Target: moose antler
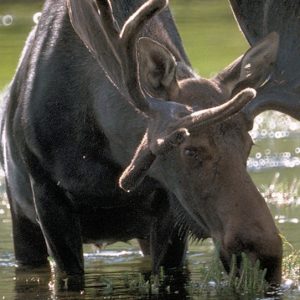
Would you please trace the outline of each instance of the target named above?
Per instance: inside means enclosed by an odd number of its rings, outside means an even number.
[[[108,0],[68,0],[69,13],[73,27],[106,73],[108,77],[120,91],[134,106],[148,117],[148,129],[130,164],[124,172],[120,179],[120,186],[125,190],[129,191],[142,181],[156,156],[167,152],[177,145],[181,144],[189,134],[189,130],[222,121],[242,109],[255,95],[255,91],[251,89],[244,90],[227,103],[207,110],[195,111],[185,105],[169,101],[164,101],[149,96],[144,93],[140,85],[137,55],[137,44],[139,35],[145,23],[167,6],[168,0],[150,0],[143,4],[125,23],[120,32],[117,27],[114,19],[111,5]],[[81,18],[89,19],[88,24],[82,24]],[[97,33],[92,37],[91,33],[96,25]]]
[[[126,21],[120,33],[115,29],[113,16],[111,6],[109,0],[97,0],[96,2],[102,16],[102,23],[104,30],[107,34],[107,40],[111,45],[112,49],[119,57],[123,74],[123,78],[131,99],[132,99],[136,107],[147,115],[151,113],[147,99],[141,89],[139,81],[138,70],[136,43],[139,34],[145,23],[164,8],[168,4],[168,0],[151,0],[145,3]]]
[[[180,145],[189,134],[189,130],[191,131],[197,128],[208,126],[226,119],[230,116],[241,110],[249,101],[255,97],[256,93],[255,89],[248,88],[241,92],[228,102],[210,109],[201,110],[190,114],[189,115],[178,120],[173,125],[173,130],[169,135],[164,134],[162,138],[157,138],[151,141],[148,140],[148,131],[145,135],[132,160],[129,166],[125,170],[119,180],[119,184],[122,189],[129,192],[143,180],[147,172],[157,155],[159,155],[171,150],[175,146]]]
[[[136,41],[139,33],[144,24],[167,5],[167,0],[152,0],[147,2],[138,9],[124,25],[120,33],[117,27],[113,15],[111,5],[108,0],[99,0],[94,2],[89,0],[81,1],[86,3],[78,3],[82,0],[68,0],[68,5],[72,23],[74,28],[103,69],[114,84],[127,98],[134,102],[135,107],[147,115],[150,113],[149,104],[140,87],[138,76],[138,71],[136,45]],[[92,27],[97,27],[97,36],[90,37]],[[87,24],[83,24],[79,21],[85,16],[91,23]],[[101,44],[100,48],[98,45],[99,41]]]
[[[248,42],[252,45],[271,32],[277,32],[280,37],[280,43],[278,51],[276,63],[274,65],[274,71],[270,79],[264,86],[259,89],[256,99],[246,106],[245,111],[251,120],[261,112],[267,110],[275,110],[283,112],[299,120],[300,120],[300,21],[299,17],[300,11],[300,2],[292,0],[279,1],[275,0],[230,0],[231,5],[237,21]]]

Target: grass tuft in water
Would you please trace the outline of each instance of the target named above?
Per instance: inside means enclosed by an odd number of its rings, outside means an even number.
[[[298,178],[294,178],[291,182],[285,182],[280,179],[281,175],[280,172],[276,172],[270,184],[261,186],[260,189],[263,196],[267,202],[277,206],[299,205],[300,201],[299,194],[300,196],[300,181]]]
[[[199,280],[190,283],[188,289],[191,294],[213,293],[218,294],[238,294],[243,295],[247,294],[260,296],[267,290],[268,286],[267,282],[265,280],[266,270],[261,270],[259,260],[253,266],[246,254],[242,252],[241,266],[239,271],[236,255],[233,255],[231,263],[231,270],[229,274],[226,273],[217,255],[216,254],[211,263],[207,268],[205,273],[201,270],[202,276],[200,276]]]
[[[252,263],[245,253],[241,253],[241,258],[239,264],[236,256],[232,256],[231,266],[231,270],[229,274],[226,273],[216,252],[209,264],[201,265],[197,271],[198,278],[190,280],[187,275],[183,288],[188,296],[201,296],[205,295],[216,296],[243,296],[259,298],[263,296],[268,291],[269,286],[265,279],[266,271],[261,269],[259,261]],[[129,294],[134,295],[169,295],[182,293],[182,289],[172,286],[171,282],[167,275],[162,270],[159,275],[153,276],[146,276],[142,273],[136,274],[127,274],[123,275],[121,285],[125,287]],[[101,286],[104,295],[114,295],[118,287],[109,279],[101,277]],[[284,272],[290,277],[291,272],[295,270],[295,264],[299,263],[299,252],[295,261],[295,256],[287,256],[285,259]],[[299,272],[295,276],[299,279]]]
[[[133,275],[129,275],[127,274],[123,276],[123,279],[125,287],[127,288],[130,293],[142,295],[148,294],[155,295],[159,294],[160,286],[160,277],[159,275],[151,276],[146,279],[144,275],[140,273],[140,274]]]
[[[142,273],[136,274],[126,274],[122,276],[122,281],[121,286],[125,287],[129,294],[134,295],[167,295],[184,293],[190,296],[203,295],[226,295],[230,296],[235,295],[245,295],[258,297],[263,295],[268,286],[265,280],[266,270],[260,270],[260,264],[258,261],[253,265],[249,260],[246,254],[241,255],[240,269],[238,267],[237,258],[233,255],[231,263],[231,272],[227,275],[216,253],[209,264],[202,265],[196,273],[199,277],[191,280],[186,277],[180,277],[187,279],[180,282],[183,286],[181,287],[174,285],[175,274],[171,279],[162,270],[159,275],[153,276],[146,276]],[[101,277],[101,290],[104,295],[114,295],[120,286],[120,281],[117,287],[112,279]]]
[[[282,267],[282,275],[283,281],[287,286],[285,287],[292,287],[292,288],[300,286],[300,250],[296,250],[286,239],[283,235],[282,237],[284,250],[284,255]]]
[[[239,277],[235,276],[236,273],[230,272],[228,281],[230,286],[232,287],[235,292],[244,293],[263,293],[267,286],[265,279],[266,273],[266,269],[261,270],[259,260],[256,261],[254,265],[249,260],[245,253],[242,253],[241,273]],[[232,270],[236,271],[237,265],[235,256],[233,256],[232,262]]]
[[[102,293],[105,295],[109,295],[113,294],[114,288],[113,282],[107,278],[103,277],[102,276],[100,281],[101,283]]]

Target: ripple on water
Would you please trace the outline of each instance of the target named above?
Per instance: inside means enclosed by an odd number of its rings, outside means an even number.
[[[265,171],[276,168],[296,168],[300,166],[300,142],[299,138],[300,134],[300,122],[297,121],[290,117],[278,112],[266,112],[256,117],[253,129],[250,133],[255,144],[253,147],[247,163],[248,170],[251,172],[258,172]]]
[[[11,253],[3,252],[5,253],[1,253],[0,260],[0,267],[4,267],[3,268],[7,267],[12,268],[10,267],[15,267],[15,259],[13,254]]]

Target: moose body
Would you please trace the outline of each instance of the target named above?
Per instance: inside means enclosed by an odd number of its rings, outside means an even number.
[[[269,268],[267,277],[270,282],[280,282],[281,256],[281,241],[269,211],[246,171],[246,160],[252,144],[248,134],[249,122],[242,113],[235,114],[255,95],[246,87],[258,87],[271,72],[270,67],[275,60],[278,43],[276,35],[272,34],[211,80],[203,79],[192,72],[168,8],[158,14],[154,13],[144,25],[137,29],[139,38],[138,53],[139,70],[123,71],[124,75],[139,73],[139,83],[134,86],[121,86],[128,81],[117,78],[122,70],[114,70],[116,59],[108,53],[118,53],[118,47],[109,48],[114,41],[108,42],[117,27],[122,25],[142,5],[144,1],[111,1],[114,23],[106,10],[111,4],[106,1],[97,1],[98,9],[88,0],[47,0],[39,23],[28,38],[17,72],[6,96],[2,126],[2,157],[13,222],[13,235],[17,262],[24,265],[39,265],[45,263],[49,254],[53,256],[59,269],[69,275],[83,274],[82,242],[90,242],[126,240],[133,238],[140,239],[144,253],[151,254],[154,272],[161,266],[181,267],[185,253],[187,233],[191,231],[199,239],[211,236],[220,247],[220,255],[226,269],[229,270],[231,255],[245,251],[253,261],[260,259],[263,267]],[[152,122],[134,98],[142,95],[152,95],[151,105],[165,117]],[[100,30],[92,19],[100,10],[103,21],[101,27],[107,34],[94,46],[91,36]],[[244,74],[243,68],[251,62],[254,67],[261,62],[261,55],[268,58],[254,79]],[[183,124],[178,132],[173,124],[169,130],[168,123],[175,119]],[[226,112],[222,120],[211,108],[218,107]],[[206,127],[194,127],[203,113]],[[240,101],[244,103],[228,106],[226,101],[233,97],[232,103]],[[140,14],[156,4],[151,0]],[[129,193],[138,178],[139,187]],[[89,15],[91,9],[95,9],[90,19],[83,19]],[[206,120],[211,115],[217,120],[212,122]]]
[[[124,167],[128,164],[145,131],[145,120],[121,95],[107,78],[76,34],[70,22],[65,1],[47,1],[39,25],[33,31],[28,39],[18,71],[7,96],[3,122],[4,154],[8,196],[11,201],[16,259],[20,265],[38,265],[45,262],[48,254],[38,219],[42,219],[48,224],[55,222],[56,237],[51,237],[54,243],[59,242],[60,236],[68,236],[68,231],[74,230],[70,239],[69,252],[62,249],[57,250],[63,255],[61,263],[70,274],[75,263],[75,272],[82,272],[82,258],[78,257],[82,242],[101,242],[126,241],[133,238],[149,239],[152,227],[168,227],[165,233],[171,236],[160,236],[158,241],[171,239],[174,222],[169,220],[170,216],[161,218],[160,206],[168,214],[169,201],[167,193],[162,191],[158,184],[149,180],[136,193],[128,194],[118,187],[118,179]],[[171,31],[175,33],[174,40],[167,40],[184,56],[179,37],[167,11],[165,18],[159,17],[149,32],[150,36],[162,29],[157,27],[162,21],[166,39]],[[50,206],[42,202],[38,204],[34,200],[31,173],[43,186],[41,193],[54,198]],[[139,5],[138,1],[120,1],[115,10],[119,12],[119,22],[123,22]],[[185,241],[183,237],[178,250],[184,256]],[[43,216],[37,216],[36,205],[41,205],[41,210],[47,213]],[[25,110],[17,108],[22,102]],[[155,201],[159,201],[159,208],[155,206]],[[178,257],[181,265],[183,257]],[[76,223],[72,215],[76,215]],[[163,225],[164,221],[171,223]]]

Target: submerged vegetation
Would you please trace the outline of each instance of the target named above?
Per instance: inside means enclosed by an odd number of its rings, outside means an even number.
[[[237,260],[235,256],[233,256],[231,264],[231,271],[228,275],[224,270],[222,265],[216,253],[211,263],[211,264],[201,271],[203,277],[197,282],[191,282],[188,287],[189,290],[192,295],[197,294],[207,293],[207,292],[219,294],[234,294],[258,296],[262,296],[268,289],[268,285],[265,280],[266,270],[261,270],[259,260],[253,265],[249,260],[245,253],[242,254],[241,269],[240,274],[236,273],[238,268],[237,264]]]
[[[242,256],[241,263],[241,271],[237,275],[237,259],[233,256],[231,267],[231,272],[227,275],[219,259],[216,250],[210,259],[198,264],[193,263],[192,253],[189,258],[192,270],[192,274],[188,274],[188,269],[179,279],[174,277],[179,274],[165,275],[162,270],[159,276],[147,276],[142,273],[128,274],[122,275],[122,280],[121,285],[133,295],[160,295],[164,294],[169,295],[184,294],[190,296],[197,297],[195,299],[211,298],[226,297],[230,298],[234,295],[238,297],[242,296],[245,299],[257,299],[266,297],[271,297],[271,299],[279,299],[280,295],[287,295],[298,291],[300,286],[300,250],[298,250],[282,235],[284,250],[284,256],[282,270],[282,285],[279,287],[270,287],[265,280],[266,271],[260,269],[259,260],[253,265],[244,253]],[[282,181],[280,172],[275,174],[269,185],[264,185],[260,187],[262,193],[271,206],[278,209],[298,207],[299,202],[299,180],[292,180],[290,184]],[[103,276],[100,280],[103,294],[112,296],[120,289],[120,280],[116,285],[114,280],[109,277]],[[275,214],[275,218],[279,224],[285,224],[283,216]],[[297,223],[297,218],[291,218],[286,221],[293,224]]]
[[[164,294],[169,295],[176,294],[180,295],[185,294],[190,296],[211,295],[246,295],[258,297],[265,294],[269,287],[265,280],[266,270],[261,270],[258,262],[253,265],[249,260],[245,254],[242,254],[241,271],[237,276],[237,262],[235,257],[233,257],[232,264],[232,271],[228,275],[224,270],[221,263],[215,253],[211,262],[201,266],[196,271],[198,275],[197,280],[190,280],[189,275],[187,270],[181,273],[175,272],[172,274],[166,274],[161,270],[160,274],[156,276],[148,276],[142,273],[136,274],[124,274],[122,277],[122,283],[129,292],[134,295],[160,295]],[[115,285],[113,278],[105,277],[100,277],[100,287],[104,295],[112,295],[120,289],[120,281]]]
[[[276,172],[270,184],[261,186],[261,192],[264,197],[268,203],[278,206],[294,206],[299,204],[300,199],[299,195],[300,185],[300,179],[294,178],[290,184],[280,181],[280,172]],[[277,219],[281,217],[277,216]]]
[[[295,249],[288,241],[284,240],[284,251],[285,253],[283,261],[283,268],[282,273],[283,279],[283,283],[286,288],[299,288],[300,286],[300,251]]]
[[[257,299],[265,297],[276,297],[274,299],[285,293],[292,292],[300,287],[300,251],[294,249],[291,244],[284,240],[284,249],[285,253],[283,263],[283,282],[281,287],[270,287],[265,280],[266,270],[260,270],[259,260],[253,265],[249,260],[245,254],[242,254],[241,265],[241,271],[237,274],[237,258],[233,257],[231,265],[231,271],[228,275],[225,271],[215,251],[211,261],[200,265],[193,270],[193,275],[197,274],[197,278],[190,278],[188,270],[186,270],[181,273],[165,274],[162,269],[160,274],[156,276],[142,273],[122,274],[120,279],[116,281],[114,276],[100,276],[98,286],[103,295],[110,297],[116,296],[122,289],[126,289],[130,295],[134,296],[157,295],[177,295],[202,298],[203,297],[222,297],[243,296],[243,299]]]

